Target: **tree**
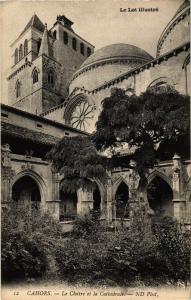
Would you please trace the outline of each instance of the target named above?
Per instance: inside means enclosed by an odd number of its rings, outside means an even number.
[[[137,162],[140,173],[145,168],[152,167],[157,159],[171,159],[176,152],[182,156],[189,156],[189,97],[180,94],[173,90],[163,93],[155,93],[149,90],[139,96],[133,95],[128,97],[123,89],[113,89],[110,97],[105,98],[102,102],[103,108],[97,123],[97,129],[92,139],[98,150],[104,150],[111,146],[112,151],[121,144],[127,143],[129,148],[134,150],[129,156]],[[116,161],[116,154],[112,156]]]
[[[102,101],[103,105],[103,109],[96,125],[96,132],[89,136],[79,136],[63,138],[59,143],[54,146],[47,156],[52,162],[57,172],[64,174],[64,180],[61,187],[67,192],[71,192],[75,191],[79,188],[92,188],[94,179],[97,177],[102,179],[106,177],[106,169],[118,166],[130,167],[131,158],[136,161],[139,174],[144,183],[144,169],[153,167],[157,160],[171,159],[176,152],[182,157],[189,156],[189,97],[182,95],[171,89],[167,92],[163,93],[155,93],[149,90],[139,96],[133,95],[129,97],[126,95],[124,90],[115,88],[111,90],[111,96],[106,98]],[[121,145],[128,145],[130,152],[123,157],[115,150]],[[102,152],[110,148],[112,155],[111,157],[104,157]]]
[[[65,137],[55,145],[47,155],[47,158],[51,160],[54,166],[55,170],[61,174],[64,174],[64,179],[62,183],[62,189],[66,192],[74,192],[80,188],[87,189],[91,189],[94,185],[94,179],[100,177],[103,181],[106,175],[105,167],[107,159],[101,156],[96,149],[91,141],[90,137],[74,136],[76,137]]]

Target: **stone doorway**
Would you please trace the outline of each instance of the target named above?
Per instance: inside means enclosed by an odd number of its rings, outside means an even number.
[[[116,218],[121,218],[119,219],[125,218],[129,218],[129,189],[127,185],[123,182],[121,182],[117,189],[115,198],[116,208]]]
[[[59,217],[60,221],[71,221],[76,219],[77,213],[77,193],[67,193],[61,190],[60,191],[60,213]]]
[[[38,185],[34,179],[29,176],[23,176],[14,183],[12,189],[12,196],[13,200],[21,207],[24,207],[31,210],[32,209],[40,209],[41,197]]]
[[[150,208],[154,211],[155,215],[155,217],[172,216],[173,214],[173,201],[172,203],[173,197],[173,192],[171,188],[167,182],[165,180],[158,176],[156,176],[149,184],[147,188],[147,196]]]

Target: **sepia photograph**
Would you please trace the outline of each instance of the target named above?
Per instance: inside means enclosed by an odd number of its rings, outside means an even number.
[[[74,299],[123,300],[147,299],[152,300],[189,300],[191,296],[191,171],[190,148],[190,0],[103,0],[17,1],[0,1],[1,69],[1,300],[70,300]]]

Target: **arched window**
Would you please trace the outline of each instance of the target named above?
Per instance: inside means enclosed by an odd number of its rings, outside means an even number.
[[[75,50],[77,50],[77,43],[76,38],[72,38],[72,48]]]
[[[19,80],[16,82],[16,88],[15,86],[16,90],[16,98],[20,97],[21,95],[21,84]]]
[[[63,34],[63,36],[64,44],[68,44],[68,33],[64,31]]]
[[[18,49],[16,47],[15,52],[15,65],[18,61]]]
[[[87,56],[89,57],[91,54],[91,50],[88,46],[87,51]]]
[[[53,33],[53,38],[56,39],[57,35],[56,29]]]
[[[52,87],[53,87],[55,82],[55,80],[54,76],[55,78],[54,73],[52,70],[49,70],[47,75],[49,76],[47,76],[48,80],[48,84]]]
[[[84,54],[84,44],[82,42],[80,45],[80,51],[83,56]]]
[[[19,48],[19,59],[20,61],[23,57],[23,45],[21,44]]]
[[[38,82],[38,72],[35,68],[32,75],[33,80],[33,84],[37,82]]]
[[[28,42],[29,41],[25,40],[24,45],[24,55],[25,57],[28,53]]]

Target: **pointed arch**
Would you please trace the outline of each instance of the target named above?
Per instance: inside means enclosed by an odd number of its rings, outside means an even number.
[[[155,177],[159,177],[162,178],[172,189],[172,182],[170,178],[168,177],[162,172],[158,170],[154,170],[148,177],[147,182],[148,180],[148,185]]]
[[[115,196],[116,192],[120,184],[123,182],[128,186],[128,183],[124,177],[120,175],[114,183],[112,187],[112,193],[115,198]]]
[[[38,83],[39,77],[38,79],[39,74],[38,76],[39,70],[35,67],[32,72],[32,80],[34,85],[37,81]]]
[[[121,180],[118,185],[116,190],[115,197],[115,204],[114,217],[117,218],[121,218],[119,219],[125,218],[129,218],[129,188],[127,184],[124,180]]]
[[[173,213],[173,191],[170,185],[160,176],[154,176],[147,186],[147,199],[150,207],[154,212],[156,217],[162,217],[167,215],[172,217]]]
[[[11,190],[12,190],[14,185],[17,181],[23,177],[27,176],[28,177],[32,178],[36,183],[39,189],[41,201],[42,204],[45,204],[47,197],[47,187],[43,179],[39,174],[34,171],[30,169],[25,169],[27,170],[20,171],[18,170],[11,183]]]

